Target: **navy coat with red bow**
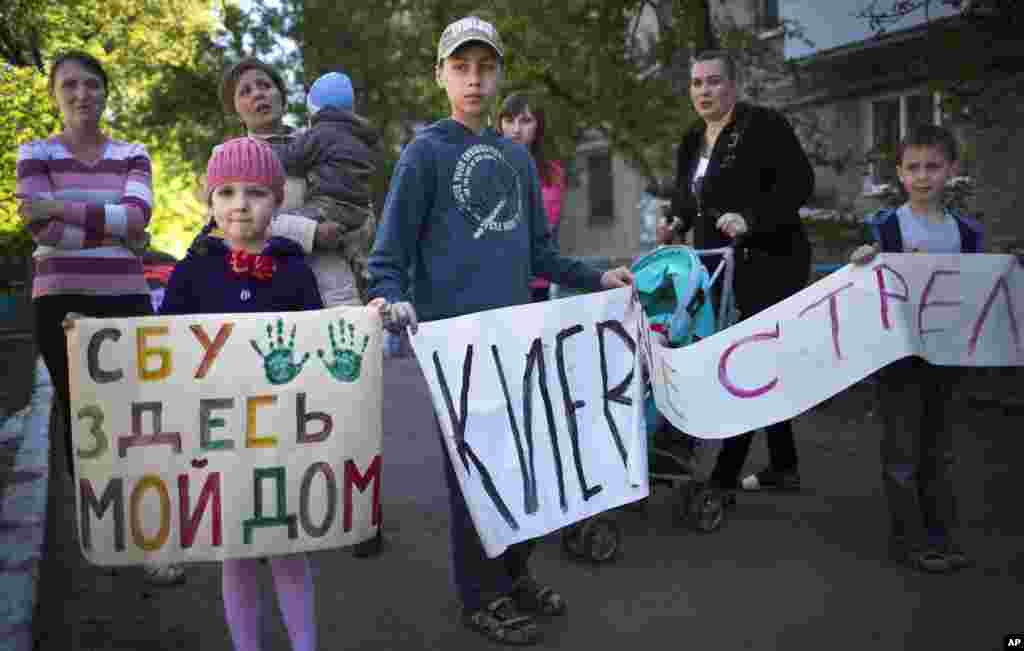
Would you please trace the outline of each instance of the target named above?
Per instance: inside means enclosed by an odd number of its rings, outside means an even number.
[[[274,237],[270,239],[260,255],[242,255],[231,251],[221,239],[211,237],[204,253],[191,252],[177,265],[169,280],[165,297],[160,308],[160,315],[298,311],[323,308],[315,277],[305,260],[301,248],[289,240]]]

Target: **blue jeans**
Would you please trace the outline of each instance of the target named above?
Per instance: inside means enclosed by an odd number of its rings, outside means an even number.
[[[946,406],[951,399],[953,382],[959,370],[954,367],[933,366],[917,356],[898,360],[880,372],[879,395],[883,427],[881,447],[882,477],[891,517],[891,542],[907,548],[940,547],[948,543],[957,523],[956,506],[951,473],[954,462],[951,429],[947,421]]]
[[[470,514],[446,447],[442,440],[442,452],[450,509],[450,534],[453,575],[457,595],[465,610],[471,612],[482,608],[495,599],[510,594],[516,580],[528,574],[528,561],[534,547],[534,541],[528,541],[510,546],[504,553],[494,558],[487,557]]]

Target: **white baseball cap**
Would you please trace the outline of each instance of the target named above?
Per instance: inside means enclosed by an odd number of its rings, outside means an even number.
[[[475,16],[468,16],[454,22],[447,26],[439,40],[437,58],[439,62],[451,55],[455,50],[464,44],[471,42],[481,42],[491,47],[502,60],[504,56],[504,52],[500,37],[495,27],[490,23]]]

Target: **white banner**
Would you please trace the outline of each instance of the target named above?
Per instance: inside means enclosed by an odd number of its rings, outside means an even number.
[[[84,554],[93,564],[110,565],[269,556],[335,547],[359,542],[375,534],[380,515],[382,343],[380,317],[370,309],[343,307],[323,311],[80,320],[67,332],[79,535]]]
[[[548,302],[514,307],[422,324],[411,341],[431,391],[446,447],[487,554],[496,557],[510,544],[535,538],[601,512],[648,495],[646,443],[634,342],[639,306],[631,303],[629,288]]]
[[[845,267],[790,298],[730,328],[689,346],[671,350],[654,345],[625,289],[491,311],[422,325],[411,341],[429,384],[447,450],[487,553],[496,556],[512,543],[534,538],[648,494],[646,442],[637,363],[642,356],[648,363],[658,409],[683,431],[702,438],[726,438],[796,416],[897,359],[916,354],[940,365],[1002,366],[1023,365],[1024,270],[1014,257],[1002,255],[886,255],[863,267]]]
[[[1024,269],[1012,255],[960,255],[884,254],[865,267],[847,266],[795,295],[734,326],[690,346],[674,349],[651,346],[648,338],[641,346],[650,357],[656,401],[660,411],[683,431],[702,438],[721,438],[736,435],[796,416],[899,358],[916,355],[941,366],[1024,366],[1024,343],[1020,327],[1024,324]]]

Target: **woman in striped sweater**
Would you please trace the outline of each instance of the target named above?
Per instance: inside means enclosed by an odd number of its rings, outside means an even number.
[[[150,316],[152,307],[141,261],[133,251],[143,249],[148,241],[147,229],[152,209],[151,163],[143,145],[116,141],[99,128],[109,89],[108,77],[99,61],[86,53],[74,51],[58,56],[50,69],[49,92],[62,117],[63,131],[52,137],[23,144],[18,150],[16,192],[20,201],[19,214],[36,242],[33,293],[36,343],[49,371],[55,388],[59,422],[63,431],[69,474],[74,475],[67,354],[63,322],[70,313],[96,317]],[[183,569],[177,565],[145,564],[146,578],[158,586],[179,583],[184,579]]]
[[[23,144],[18,150],[16,194],[20,200],[19,214],[36,242],[33,288],[36,340],[56,389],[70,473],[73,469],[69,407],[68,364],[62,323],[69,312],[98,317],[144,316],[152,312],[141,262],[132,249],[145,246],[152,205],[150,158],[142,145],[111,140],[100,128],[109,82],[100,62],[86,53],[70,52],[58,57],[50,68],[49,93],[62,115],[63,131],[52,137]]]
[[[33,288],[36,342],[55,386],[60,425],[63,430],[69,473],[74,474],[69,405],[68,359],[62,322],[70,312],[95,317],[125,317],[151,314],[151,305],[140,259],[132,250],[145,247],[152,203],[150,158],[142,145],[114,140],[103,132],[100,125],[109,89],[108,77],[97,59],[83,52],[68,52],[55,59],[49,75],[49,92],[62,117],[63,130],[55,136],[22,144],[18,150],[16,194],[20,201],[19,214],[36,243]]]

